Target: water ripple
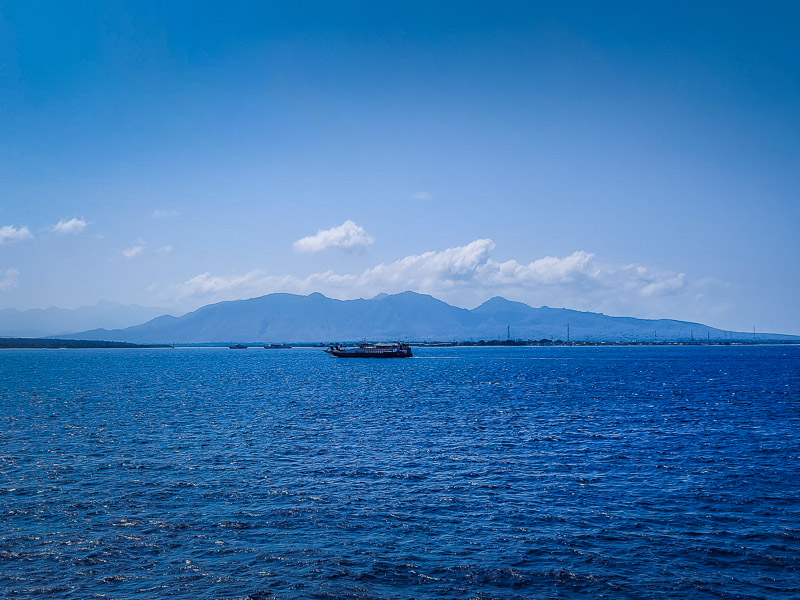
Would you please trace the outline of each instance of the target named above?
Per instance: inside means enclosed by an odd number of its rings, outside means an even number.
[[[17,598],[337,599],[724,598],[798,598],[800,587],[800,348],[778,347],[419,349],[420,358],[401,361],[337,361],[315,349],[294,349],[279,353],[231,352],[226,349],[2,351],[0,371],[0,597]]]

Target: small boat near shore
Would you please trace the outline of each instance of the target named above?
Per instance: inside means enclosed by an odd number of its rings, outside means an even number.
[[[240,343],[238,343],[236,344],[228,347],[231,349],[239,350],[242,349],[246,349],[249,347]]]
[[[338,344],[332,344],[324,352],[339,358],[407,358],[413,356],[411,348],[408,344],[396,343],[379,343],[375,344],[367,343],[362,343],[355,347],[350,348],[341,346]]]
[[[284,343],[269,343],[264,345],[265,350],[266,349],[288,349],[292,348],[292,346]]]

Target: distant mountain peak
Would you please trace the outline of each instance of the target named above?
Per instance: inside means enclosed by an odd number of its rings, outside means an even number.
[[[481,306],[488,305],[522,305],[526,306],[530,308],[529,305],[516,301],[509,300],[501,296],[494,296],[481,304]]]
[[[507,312],[510,311],[518,313],[522,311],[526,313],[535,309],[528,305],[521,302],[512,301],[499,296],[495,296],[486,301],[474,309],[472,311],[478,313],[499,312],[503,311]]]
[[[390,294],[391,297],[397,297],[401,298],[406,297],[429,298],[433,298],[433,296],[409,290],[393,294]]]
[[[442,301],[428,294],[424,294],[414,291],[409,290],[392,294],[385,293],[381,293],[368,300],[378,300],[382,301],[391,300],[397,301],[410,300],[415,302],[420,300],[431,301],[438,303],[443,303]]]

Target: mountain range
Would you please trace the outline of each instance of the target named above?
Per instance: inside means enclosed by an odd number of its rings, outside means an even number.
[[[139,324],[166,313],[166,309],[155,307],[145,307],[137,305],[125,305],[115,302],[101,301],[92,306],[84,306],[74,309],[67,309],[54,307],[31,309],[22,311],[15,309],[0,309],[0,336],[11,337],[35,337],[56,336],[71,332],[95,328],[117,329]]]
[[[410,291],[392,295],[382,294],[370,299],[338,300],[315,293],[306,296],[278,293],[255,298],[211,304],[179,317],[164,315],[137,326],[111,330],[97,329],[70,334],[71,338],[143,343],[286,342],[321,342],[371,340],[445,341],[506,339],[507,335],[515,339],[557,339],[577,341],[624,341],[753,340],[753,334],[724,331],[701,324],[667,319],[656,320],[608,316],[604,314],[546,307],[534,308],[525,304],[496,297],[471,310],[455,307],[430,296]],[[800,336],[759,333],[758,340],[800,341]]]

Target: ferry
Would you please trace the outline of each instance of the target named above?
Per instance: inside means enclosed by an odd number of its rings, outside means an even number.
[[[408,344],[396,343],[361,343],[357,347],[349,348],[342,347],[338,344],[334,344],[324,351],[333,356],[343,358],[405,358],[413,356],[411,348]]]

